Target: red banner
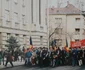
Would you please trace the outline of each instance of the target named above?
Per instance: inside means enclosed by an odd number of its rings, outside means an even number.
[[[84,39],[79,42],[81,42],[81,46],[85,46],[85,39]]]
[[[71,48],[77,47],[75,48],[81,47],[81,42],[79,41],[77,42],[71,41]]]
[[[71,48],[77,47],[75,48],[81,47],[85,47],[85,39],[75,42],[76,41],[71,41],[70,44]]]

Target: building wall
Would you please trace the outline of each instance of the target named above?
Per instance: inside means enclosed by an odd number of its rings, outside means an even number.
[[[52,36],[53,39],[62,39],[62,44],[61,47],[65,46],[65,43],[66,43],[66,37],[67,37],[68,43],[70,47],[70,42],[72,40],[72,41],[75,41],[77,39],[81,40],[81,39],[85,39],[85,34],[82,33],[85,33],[84,29],[85,30],[85,22],[84,22],[84,17],[82,15],[79,14],[79,15],[50,15],[49,17],[51,18],[49,18],[49,23],[50,23],[50,32],[53,32],[55,28],[62,28],[62,34],[57,34],[56,33]],[[75,28],[79,28],[80,29],[80,33],[79,34],[76,34],[76,32],[75,32]],[[58,20],[59,18],[61,18],[61,20]],[[79,19],[79,20],[76,20],[76,19]],[[80,19],[79,18],[80,18]]]
[[[6,42],[7,38],[11,36],[15,36],[19,41],[19,42],[21,45],[22,46],[28,47],[29,45],[29,39],[31,35],[32,38],[34,47],[41,47],[41,43],[40,41],[42,36],[42,47],[45,46],[43,47],[47,47],[47,27],[45,19],[46,15],[45,17],[45,11],[46,7],[45,4],[46,6],[46,1],[44,0],[43,1],[41,0],[41,3],[39,2],[40,0],[0,0],[0,39],[2,38],[2,42],[0,41],[0,43],[4,49]],[[41,18],[41,23],[39,23],[39,18]],[[39,12],[39,4],[41,8]],[[40,11],[40,15],[39,13]]]

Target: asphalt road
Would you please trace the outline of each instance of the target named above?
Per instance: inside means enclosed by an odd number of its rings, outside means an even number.
[[[85,70],[85,66],[80,67],[78,66],[73,67],[71,66],[61,66],[53,68],[49,67],[42,68],[38,67],[27,67],[23,66],[20,66],[11,68],[3,69],[1,70]]]

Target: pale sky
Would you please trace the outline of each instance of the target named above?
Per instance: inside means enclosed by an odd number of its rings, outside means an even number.
[[[83,9],[84,11],[85,9],[85,0],[48,0],[49,2],[49,7],[55,6],[56,8],[57,6],[58,1],[62,2],[61,3],[61,7],[65,7],[67,5],[67,1],[70,1],[68,2],[78,7],[79,6],[78,1],[80,1],[81,3],[80,4],[82,5],[82,1],[84,6],[81,6]]]

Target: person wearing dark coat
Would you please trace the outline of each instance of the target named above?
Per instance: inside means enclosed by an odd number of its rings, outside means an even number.
[[[2,56],[2,51],[0,51],[0,64],[1,66]]]
[[[66,54],[66,50],[65,52],[64,48],[62,48],[61,53],[61,57],[62,65],[65,65],[66,64],[65,60]]]
[[[47,61],[46,62],[48,54],[48,53],[46,49],[47,48],[43,48],[42,55],[43,62],[43,66],[46,67]]]
[[[85,48],[83,48],[83,65],[85,65]]]
[[[53,50],[51,52],[51,66],[54,67],[57,65],[57,59],[58,55],[57,54],[57,48],[55,47],[53,47]]]
[[[11,65],[13,68],[13,62],[12,64],[13,59],[11,54],[12,53],[8,52],[6,58],[6,63],[5,65],[6,67],[9,61]]]
[[[50,63],[49,58],[49,53],[47,48],[45,48],[45,53],[44,62],[44,66],[47,67],[48,67]]]
[[[76,48],[73,48],[72,51],[72,66],[78,65],[77,64],[77,54],[78,52]]]
[[[42,67],[43,67],[43,59],[42,55],[43,49],[41,47],[40,50],[38,54],[39,56],[38,55],[39,62],[39,66]]]
[[[82,61],[83,55],[82,57],[83,53],[83,52],[81,48],[79,48],[78,51],[78,56],[77,54],[78,61],[78,65],[81,66],[82,65]]]

